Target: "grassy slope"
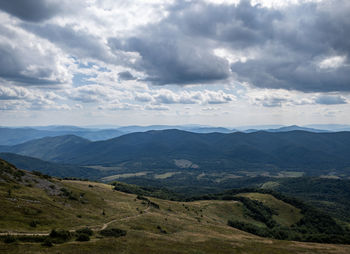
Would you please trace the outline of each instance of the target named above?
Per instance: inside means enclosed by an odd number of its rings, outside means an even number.
[[[291,205],[279,200],[272,196],[267,194],[255,193],[244,193],[238,195],[262,202],[265,205],[271,208],[276,211],[277,211],[278,215],[273,215],[273,219],[278,223],[284,226],[290,226],[296,223],[302,218],[302,214],[300,214],[300,209],[296,208]]]
[[[38,177],[32,177],[33,187],[26,186],[30,182],[0,182],[0,227],[2,232],[47,232],[53,228],[75,229],[87,226],[98,230],[102,227],[116,227],[127,230],[127,236],[119,238],[109,238],[99,239],[94,236],[90,242],[81,243],[73,241],[58,245],[51,248],[43,247],[38,243],[16,243],[6,244],[0,241],[0,253],[7,253],[150,253],[296,253],[350,253],[350,246],[342,245],[331,245],[282,241],[261,238],[230,227],[226,225],[228,219],[238,219],[259,224],[243,214],[243,205],[237,201],[209,201],[179,202],[149,198],[153,202],[159,205],[160,209],[150,207],[141,200],[137,199],[136,195],[113,191],[112,186],[94,182],[76,181],[59,181],[52,178],[48,183],[55,186],[56,190],[63,187],[72,192],[72,196],[77,198],[77,200],[55,195],[48,195],[44,189],[39,187],[45,184]],[[277,206],[279,210],[279,217],[275,219],[290,224],[294,220],[286,215],[287,211],[295,208],[266,194],[247,193],[241,194],[253,199],[257,199],[272,207]],[[38,223],[37,227],[30,227],[29,223],[35,219]],[[157,227],[159,226],[168,233],[162,233]],[[41,185],[37,186],[35,181],[39,181]],[[293,211],[298,216],[298,210]]]

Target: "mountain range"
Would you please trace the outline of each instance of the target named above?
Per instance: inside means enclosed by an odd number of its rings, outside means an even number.
[[[250,133],[237,132],[228,134],[218,133],[201,134],[177,130],[162,130],[132,133],[108,140],[93,142],[83,138],[71,135],[38,139],[12,146],[0,146],[0,151],[14,153],[37,158],[47,161],[80,165],[91,165],[118,166],[133,169],[164,169],[176,167],[173,160],[186,160],[197,166],[195,170],[227,170],[234,171],[240,169],[260,169],[267,168],[279,170],[284,169],[301,169],[311,172],[315,170],[319,172],[333,170],[346,170],[350,162],[350,132],[322,133],[315,133],[303,131],[275,132],[268,132],[262,131]]]
[[[14,145],[35,139],[67,135],[74,135],[93,141],[106,140],[130,133],[137,132],[144,132],[152,130],[158,130],[175,129],[197,133],[215,133],[213,132],[223,133],[244,132],[249,133],[263,130],[269,132],[282,132],[300,130],[317,133],[324,132],[346,131],[350,130],[350,127],[346,125],[326,125],[304,126],[304,127],[295,125],[287,126],[274,125],[258,126],[251,126],[232,128],[198,125],[171,125],[129,126],[119,127],[121,126],[91,126],[85,127],[52,125],[54,126],[12,127],[0,127],[0,145]]]

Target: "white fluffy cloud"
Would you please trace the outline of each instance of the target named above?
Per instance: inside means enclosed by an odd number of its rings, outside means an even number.
[[[39,0],[30,4],[26,1],[14,0],[0,2],[0,112],[22,111],[28,114],[35,111],[39,119],[41,112],[52,110],[74,112],[79,111],[81,116],[92,114],[105,117],[106,122],[116,110],[127,115],[131,123],[162,115],[157,121],[167,121],[173,118],[180,121],[207,121],[200,118],[201,113],[227,125],[228,119],[259,119],[263,121],[277,121],[281,115],[291,120],[296,119],[296,107],[307,109],[305,122],[317,115],[321,121],[327,106],[333,119],[344,119],[345,112],[350,113],[346,107],[349,100],[349,63],[350,45],[347,37],[350,32],[349,14],[350,2],[343,0],[328,1],[316,0],[214,0],[192,1],[159,0],[145,1],[79,0],[75,1]],[[48,123],[50,114],[44,114]]]
[[[70,106],[64,103],[58,103],[58,101],[63,100],[63,97],[51,91],[43,91],[39,89],[35,88],[16,87],[0,85],[0,106],[2,110],[53,110],[51,109],[60,110],[71,110]]]
[[[167,89],[159,89],[154,92],[148,93],[137,93],[135,96],[135,100],[142,102],[151,102],[154,104],[199,104],[203,105],[208,104],[222,104],[229,103],[236,100],[235,95],[229,93],[225,93],[225,92],[221,90],[217,91],[201,90],[191,91],[183,91],[175,92],[171,90]]]

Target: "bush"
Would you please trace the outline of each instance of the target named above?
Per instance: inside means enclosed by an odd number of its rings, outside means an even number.
[[[160,233],[167,234],[167,231],[161,228],[162,227],[158,225],[157,228],[158,229]]]
[[[6,237],[5,235],[4,242],[5,243],[12,243],[17,241],[17,240],[15,236],[7,235]]]
[[[137,199],[149,202],[150,200],[143,196],[139,195],[137,195],[136,199],[137,197]]]
[[[80,233],[80,235],[79,233],[76,239],[76,241],[89,241],[90,240],[90,236],[88,234],[84,233]]]
[[[52,240],[51,242],[50,238],[46,238],[42,244],[40,245],[47,247],[52,247],[53,245]]]
[[[93,235],[93,231],[89,228],[87,227],[85,228],[84,228],[76,230],[76,233],[79,234],[85,234],[89,236],[92,236]]]
[[[112,228],[110,229],[105,229],[100,231],[100,234],[106,237],[119,237],[124,236],[126,235],[126,231],[121,229],[116,228]]]
[[[41,178],[47,179],[51,179],[52,177],[48,175],[44,174],[40,173],[42,172],[36,171],[35,170],[31,172],[33,173],[33,174]]]
[[[63,192],[59,195],[63,196],[68,197],[68,199],[77,201],[78,199],[77,197],[73,195],[73,192],[68,190],[65,188],[61,188],[60,191]]]
[[[158,204],[151,201],[149,201],[149,205],[157,209],[161,209],[160,208]]]
[[[38,223],[39,222],[34,220],[29,223],[30,227],[36,227]]]
[[[32,242],[36,243],[38,242],[42,242],[47,238],[46,236],[34,235],[18,235],[17,237],[16,235],[17,240],[21,242]]]
[[[72,233],[66,230],[57,230],[53,229],[49,235],[52,240],[56,243],[60,243],[65,242],[71,239],[72,237]]]
[[[229,226],[245,231],[249,233],[264,237],[268,237],[271,235],[269,231],[269,229],[256,226],[250,223],[247,223],[239,221],[235,221],[229,220],[228,223]]]

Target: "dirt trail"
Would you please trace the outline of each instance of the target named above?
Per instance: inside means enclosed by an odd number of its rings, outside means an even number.
[[[35,232],[31,233],[27,232],[14,232],[8,231],[10,232],[2,232],[1,231],[0,236],[5,236],[9,235],[14,236],[48,236],[49,234],[49,232],[44,233],[42,232]]]
[[[128,216],[121,218],[115,219],[104,224],[103,225],[100,230],[104,230],[105,229],[111,224],[118,221],[122,221],[127,220],[141,216],[149,211],[150,207],[147,207],[142,213],[132,216]]]
[[[0,236],[5,236],[9,235],[14,236],[47,236],[51,233],[49,232],[17,232],[10,231],[6,232],[0,232]],[[96,227],[92,226],[92,228],[101,228],[99,229],[94,231],[104,230],[105,229],[111,224],[118,221],[123,221],[138,217],[143,215],[149,211],[150,207],[149,206],[144,210],[143,209],[142,213],[132,216],[126,216],[121,218],[115,219],[103,224],[102,227]],[[69,230],[70,232],[74,232],[76,230]]]

